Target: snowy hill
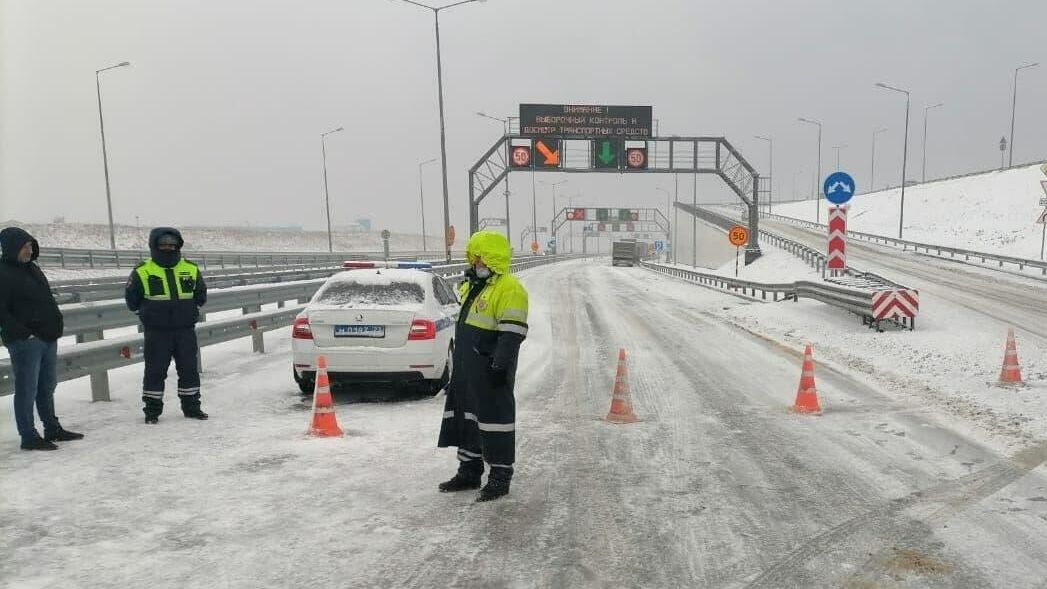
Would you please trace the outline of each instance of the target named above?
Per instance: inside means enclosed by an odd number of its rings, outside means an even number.
[[[1044,208],[1037,203],[1047,196],[1039,183],[1047,179],[1041,163],[1026,166],[909,186],[906,190],[904,238],[914,241],[1034,259],[1039,259],[1043,226],[1034,223]],[[900,189],[896,189],[856,195],[849,204],[848,230],[897,237]],[[814,220],[814,209],[808,201],[774,205],[773,213],[806,220]],[[821,223],[826,222],[829,203],[821,201]]]
[[[328,250],[327,233],[323,231],[311,231],[242,227],[179,227],[186,242],[185,249],[192,251],[255,251],[278,252],[324,252]],[[108,225],[71,223],[49,224],[22,224],[15,221],[3,221],[0,226],[18,225],[24,228],[40,241],[42,247],[109,249]],[[382,251],[380,232],[358,232],[334,231],[334,251]],[[118,225],[115,230],[118,249],[146,250],[149,228]],[[390,239],[390,250],[397,251],[422,250],[422,240],[420,235],[394,233]],[[428,236],[428,249],[439,252],[442,248],[441,240],[433,236]]]

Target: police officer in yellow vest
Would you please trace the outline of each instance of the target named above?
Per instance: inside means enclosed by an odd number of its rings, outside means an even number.
[[[144,351],[145,367],[143,383],[143,398],[146,424],[156,424],[163,409],[163,398],[168,368],[173,357],[178,375],[178,395],[184,417],[204,420],[209,416],[200,409],[200,381],[198,368],[195,326],[207,297],[206,286],[197,266],[181,257],[181,251],[184,241],[177,228],[159,227],[150,231],[149,242],[151,259],[138,265],[128,279],[125,294],[127,307],[138,315],[144,331]]]
[[[515,410],[514,387],[519,349],[527,334],[528,298],[526,290],[510,272],[511,249],[508,240],[500,233],[481,231],[472,236],[467,245],[466,254],[470,267],[465,273],[467,279],[460,287],[462,307],[456,326],[453,372],[449,383],[438,445],[442,447],[457,446],[458,474],[438,487],[443,492],[479,489],[485,461],[490,469],[487,483],[480,492],[477,501],[489,501],[508,494],[515,460]]]

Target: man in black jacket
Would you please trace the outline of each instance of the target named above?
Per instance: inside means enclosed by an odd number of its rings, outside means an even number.
[[[17,227],[7,227],[0,232],[0,337],[8,349],[13,371],[15,388],[14,405],[17,429],[21,439],[21,448],[27,450],[57,450],[54,441],[69,441],[84,438],[82,434],[64,430],[55,414],[53,397],[57,382],[56,369],[57,340],[63,335],[63,318],[50,289],[48,281],[35,261],[39,254],[39,243],[27,232]],[[35,427],[33,413],[34,403],[44,428],[44,437],[40,436]]]
[[[144,348],[145,366],[143,382],[143,398],[146,424],[156,424],[163,409],[163,398],[168,369],[173,357],[178,375],[178,394],[183,414],[187,418],[205,420],[209,416],[200,409],[200,382],[197,358],[198,345],[194,326],[199,318],[199,308],[207,302],[206,286],[197,266],[181,257],[181,248],[185,244],[179,231],[169,227],[159,227],[152,230],[149,237],[151,259],[139,264],[129,277],[125,293],[126,304],[131,311],[137,313],[144,330]]]

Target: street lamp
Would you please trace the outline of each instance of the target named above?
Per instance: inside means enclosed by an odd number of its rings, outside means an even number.
[[[542,180],[538,182],[548,185],[552,187],[553,194],[552,203],[552,213],[549,230],[551,239],[555,242],[556,240],[554,220],[555,221],[556,214],[557,186],[567,183],[569,181],[565,179],[554,182],[549,182]]]
[[[769,142],[769,162],[768,185],[768,213],[771,213],[771,204],[773,196],[773,178],[774,180],[773,171],[773,138],[754,135],[754,138]]]
[[[906,108],[905,125],[903,149],[903,160],[901,184],[901,190],[899,220],[899,233],[898,238],[902,240],[903,234],[904,211],[907,165],[907,142],[911,96],[909,91],[897,88],[881,83],[876,83],[875,87],[906,94]]]
[[[1008,166],[1013,166],[1014,139],[1015,117],[1018,73],[1020,70],[1039,66],[1038,62],[1023,65],[1015,69],[1012,105],[1012,115],[1010,141],[1010,148]]]
[[[423,245],[423,252],[427,252],[426,228],[425,221],[424,196],[422,169],[424,165],[435,162],[439,158],[433,158],[428,160],[420,162],[418,166],[419,171],[420,208]]]
[[[831,148],[835,151],[835,165],[836,171],[840,171],[840,151],[848,147],[848,144],[839,144],[841,145],[836,145]]]
[[[113,216],[110,182],[108,169],[107,152],[104,130],[104,121],[102,111],[102,101],[100,91],[100,73],[109,70],[121,67],[130,66],[130,62],[125,61],[115,65],[96,70],[96,88],[98,103],[102,149],[106,191],[106,195],[111,249],[116,251],[115,230]]]
[[[815,177],[815,223],[820,222],[822,217],[822,198],[821,191],[818,187],[818,182],[822,177],[822,123],[816,120],[801,117],[796,120],[810,124],[817,124],[818,128],[818,176]]]
[[[507,169],[505,179],[505,194],[506,216],[506,232],[507,238],[511,235],[510,214],[510,174]],[[505,136],[509,135],[511,127],[511,121],[512,117],[501,118],[492,116],[482,112],[475,113],[481,117],[500,122],[503,124],[503,131]]]
[[[329,252],[333,252],[333,246],[332,227],[330,210],[326,162],[326,149],[325,144],[326,136],[334,133],[343,131],[343,127],[340,127],[321,134],[323,170],[325,203],[327,222],[327,227],[329,247]]]
[[[874,131],[872,135],[872,151],[871,162],[870,185],[870,191],[875,191],[875,160],[876,140],[876,136],[881,133],[886,132],[888,128],[881,128],[881,129]]]
[[[451,264],[451,245],[446,238],[450,227],[447,164],[444,103],[442,80],[442,66],[439,25],[439,11],[475,2],[483,2],[487,0],[463,0],[441,7],[434,7],[412,0],[398,0],[412,5],[432,11],[434,16],[436,45],[437,70],[438,78],[438,97],[440,121],[440,133],[443,195],[445,250],[447,263]]]
[[[925,107],[924,112],[923,148],[921,182],[926,182],[927,137],[928,121],[928,112],[929,110],[943,106],[943,103],[937,103],[937,104]]]

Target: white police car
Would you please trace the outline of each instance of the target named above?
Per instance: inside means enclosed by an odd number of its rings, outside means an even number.
[[[292,331],[292,345],[294,377],[302,392],[311,393],[314,387],[317,355],[325,355],[331,383],[372,382],[389,382],[398,385],[419,385],[432,394],[438,393],[448,383],[452,367],[453,334],[460,307],[455,291],[444,279],[426,271],[431,265],[420,262],[364,262],[350,261],[343,264],[344,271],[329,278],[294,321]]]

